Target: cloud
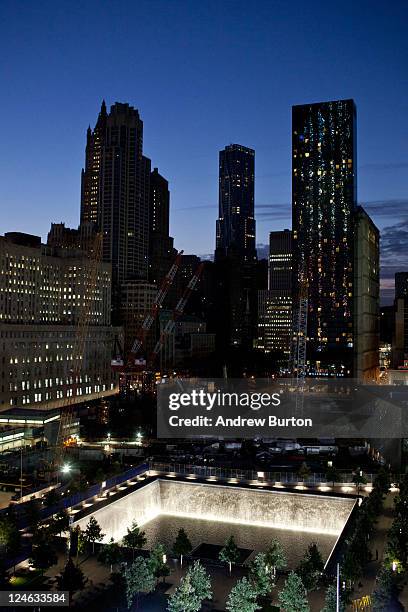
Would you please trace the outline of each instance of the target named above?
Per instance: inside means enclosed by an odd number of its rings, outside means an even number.
[[[404,169],[408,168],[408,162],[379,162],[377,163],[370,163],[359,166],[358,170],[372,170],[376,171],[381,170],[385,170]]]
[[[392,302],[394,295],[394,277],[396,272],[408,270],[408,219],[404,219],[384,228],[381,232],[380,250],[381,256],[381,294],[384,301],[388,302]]]
[[[172,212],[186,211],[207,210],[212,210],[217,211],[218,209],[218,205],[208,204],[202,204],[204,205],[192,206],[188,206],[176,208],[172,209]]]
[[[371,201],[363,201],[359,203],[365,208],[368,213],[374,217],[389,218],[394,220],[397,217],[404,218],[402,217],[408,216],[408,198],[396,198],[394,199],[386,199]]]

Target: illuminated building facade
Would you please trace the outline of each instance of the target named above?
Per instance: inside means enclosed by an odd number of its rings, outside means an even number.
[[[256,261],[255,232],[254,203],[255,150],[236,144],[231,144],[219,153],[219,217],[217,221],[216,236],[216,256],[239,255],[243,261]]]
[[[292,217],[293,239],[293,284],[294,300],[298,299],[300,278],[303,273],[308,283],[309,309],[308,318],[308,356],[311,371],[322,371],[329,374],[352,375],[353,367],[353,349],[354,219],[356,203],[356,111],[353,99],[294,106],[292,110]]]
[[[287,360],[289,355],[292,332],[292,232],[288,230],[270,232],[268,267],[268,289],[258,291],[258,347],[266,353],[273,352],[280,352]]]
[[[395,289],[394,312],[394,329],[392,345],[392,363],[394,368],[408,368],[408,272],[400,272],[395,274]]]
[[[118,309],[120,302],[120,285],[123,281],[137,279],[148,280],[149,202],[150,160],[143,156],[143,123],[137,110],[128,104],[115,103],[108,112],[103,101],[94,131],[88,127],[85,163],[85,167],[82,171],[81,206],[81,224],[88,222],[92,223],[103,232],[103,260],[112,264],[113,306],[114,316]]]
[[[268,290],[279,291],[291,297],[292,287],[292,232],[286,228],[286,230],[270,232],[269,239],[268,277]]]
[[[10,233],[0,237],[0,351],[3,357],[0,363],[0,411],[12,407],[38,407],[45,403],[48,409],[58,406],[63,398],[71,396],[74,391],[72,372],[78,356],[74,354],[78,323],[85,303],[92,301],[89,332],[83,362],[81,380],[75,391],[79,401],[103,396],[114,391],[116,383],[110,367],[110,362],[115,335],[119,335],[121,330],[110,327],[111,267],[106,263],[101,263],[96,284],[91,295],[89,291],[91,268],[90,260],[81,251],[53,248],[42,244],[39,237],[18,233]]]
[[[309,373],[313,375],[353,376],[371,380],[378,374],[379,316],[379,296],[378,231],[362,207],[357,207],[356,110],[354,101],[349,99],[296,106],[292,109],[292,211],[293,235],[293,299],[298,300],[302,274],[307,284],[309,304],[307,356]]]

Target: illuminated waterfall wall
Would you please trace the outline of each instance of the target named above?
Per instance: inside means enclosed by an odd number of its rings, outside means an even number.
[[[339,536],[345,525],[356,502],[352,499],[319,495],[293,493],[255,489],[243,489],[239,487],[163,480],[159,479],[98,510],[93,514],[101,526],[107,542],[111,537],[118,541],[125,535],[127,528],[135,520],[140,526],[161,514],[243,524],[247,524],[314,533],[322,533]],[[89,520],[88,516],[76,522],[83,529]]]

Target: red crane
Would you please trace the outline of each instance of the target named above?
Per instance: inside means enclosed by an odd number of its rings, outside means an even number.
[[[200,278],[205,264],[201,262],[194,273],[184,291],[182,296],[173,311],[172,316],[168,321],[159,338],[151,354],[150,354],[148,362],[153,364],[156,357],[161,350],[165,339],[174,329],[176,320],[183,314],[185,307],[192,292],[195,288]]]
[[[125,364],[122,347],[121,347],[117,338],[115,340],[115,346],[118,350],[117,356],[111,360],[112,369],[122,371],[145,365],[145,360],[135,358],[145,341],[146,337],[152,326],[155,320],[167,294],[173,282],[181,261],[183,250],[177,253],[175,260],[162,282],[150,311],[145,317],[142,324],[138,335],[135,339]]]

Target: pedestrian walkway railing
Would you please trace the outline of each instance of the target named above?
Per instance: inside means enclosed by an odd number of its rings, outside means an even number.
[[[333,483],[327,479],[327,474],[315,472],[302,475],[296,472],[282,471],[260,471],[228,468],[209,466],[202,466],[177,463],[170,463],[150,462],[149,469],[154,472],[187,476],[195,476],[201,478],[214,478],[226,480],[249,481],[261,481],[291,485],[305,484],[311,486],[332,485]],[[351,472],[340,472],[336,478],[334,486],[342,486],[353,485],[353,480],[354,474]],[[370,486],[374,481],[376,474],[363,474],[367,482],[366,486]]]

